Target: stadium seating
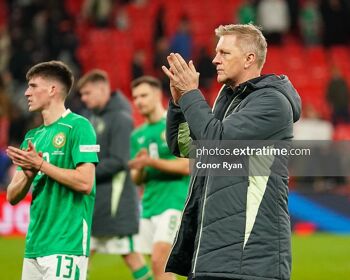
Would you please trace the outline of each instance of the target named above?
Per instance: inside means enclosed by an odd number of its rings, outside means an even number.
[[[232,22],[242,1],[228,0],[194,0],[190,1],[182,0],[176,1],[154,0],[141,7],[130,3],[126,8],[129,19],[129,28],[125,31],[118,31],[114,29],[98,29],[87,26],[80,23],[77,28],[81,44],[78,50],[78,56],[85,72],[93,67],[100,67],[106,69],[111,76],[112,86],[120,88],[128,95],[130,95],[131,67],[132,58],[135,51],[141,49],[146,53],[146,71],[149,75],[153,73],[152,65],[154,49],[154,38],[155,20],[158,9],[162,6],[164,10],[165,28],[165,34],[170,38],[175,32],[181,17],[186,14],[191,23],[191,32],[193,36],[194,48],[193,58],[202,46],[206,46],[212,51],[214,47],[215,36],[213,31],[218,25]],[[330,75],[330,69],[332,65],[337,65],[341,70],[346,78],[350,83],[350,49],[346,46],[337,46],[327,49],[321,46],[304,47],[298,40],[286,40],[283,46],[269,46],[266,63],[262,73],[286,74],[296,87],[304,102],[313,104],[323,118],[330,119],[330,112],[325,97],[325,91]],[[69,1],[69,12],[76,15],[82,1]],[[206,94],[211,103],[215,99],[217,87],[213,86]],[[210,17],[206,14],[210,11]]]
[[[68,13],[69,14],[74,17],[77,17],[81,12],[84,1],[85,0],[67,0],[63,3],[65,4],[65,8]]]
[[[5,1],[0,1],[0,27],[4,26],[6,24],[7,20],[7,12],[6,5]]]

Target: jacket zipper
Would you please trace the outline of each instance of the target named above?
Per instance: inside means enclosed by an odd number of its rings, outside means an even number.
[[[246,91],[247,86],[245,86],[243,90],[235,96],[226,110],[223,118],[224,119],[226,118],[229,111],[231,107],[234,102],[238,97],[239,96],[244,93],[245,89]],[[235,107],[233,110],[233,112],[236,112],[238,110],[239,106],[243,100],[243,98]]]
[[[203,228],[203,224],[204,218],[206,199],[207,195],[207,191],[208,179],[206,181],[205,188],[204,199],[202,208],[201,219],[201,223],[199,236],[197,249],[196,251],[194,263],[193,267],[193,271],[192,272],[194,277],[195,277],[195,273],[196,267],[199,251],[201,241],[201,237]]]

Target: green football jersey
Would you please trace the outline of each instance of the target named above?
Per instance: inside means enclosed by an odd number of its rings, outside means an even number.
[[[168,209],[172,209],[183,210],[184,204],[188,190],[189,176],[180,175],[165,173],[151,167],[145,167],[145,172],[146,172],[144,193],[142,199],[142,218],[149,218],[162,213]],[[172,155],[167,145],[165,137],[166,119],[162,118],[161,120],[155,123],[147,123],[138,128],[132,133],[131,140],[131,157],[134,158],[139,151],[143,148],[147,149],[150,156],[154,158],[158,158],[170,160],[176,159],[176,157]]]
[[[90,231],[96,190],[95,183],[90,194],[86,195],[75,191],[57,182],[39,171],[33,182],[32,200],[30,208],[30,221],[26,239],[25,258],[32,258],[54,254],[89,255]],[[29,131],[26,135],[21,148],[27,148],[29,139],[34,144],[37,151],[42,152],[44,160],[58,167],[66,169],[75,169],[79,163],[98,163],[97,151],[99,147],[96,143],[96,137],[94,129],[88,120],[67,110],[57,121],[47,126],[42,125]]]

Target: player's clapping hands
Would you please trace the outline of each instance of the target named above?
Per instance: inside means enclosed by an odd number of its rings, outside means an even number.
[[[162,69],[167,76],[169,77],[170,81],[170,87],[172,96],[175,103],[177,104],[181,96],[186,93],[193,89],[197,89],[199,85],[199,74],[195,68],[192,60],[187,64],[185,60],[181,56],[180,54],[176,53],[171,53],[167,58],[169,65],[169,69],[162,65]]]
[[[133,160],[130,160],[128,164],[129,168],[141,170],[142,169],[146,166],[148,166],[151,159],[148,154],[147,150],[145,149],[141,149]]]
[[[22,150],[12,146],[10,146],[6,149],[7,154],[14,164],[20,167],[24,170],[35,172],[39,171],[43,161],[42,154],[37,152],[32,142],[30,140],[28,143],[28,147],[26,150]]]

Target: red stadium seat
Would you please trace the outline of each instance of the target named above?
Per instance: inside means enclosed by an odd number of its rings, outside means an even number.
[[[336,140],[350,140],[350,124],[340,124],[336,126],[333,133],[333,139]]]
[[[65,0],[65,8],[66,10],[70,15],[75,17],[79,15],[81,11],[83,6],[84,0]]]
[[[306,53],[305,51],[306,57],[306,63],[310,63],[320,65],[327,65],[327,60],[328,62],[327,55],[325,49],[321,46],[314,46],[306,48]]]

